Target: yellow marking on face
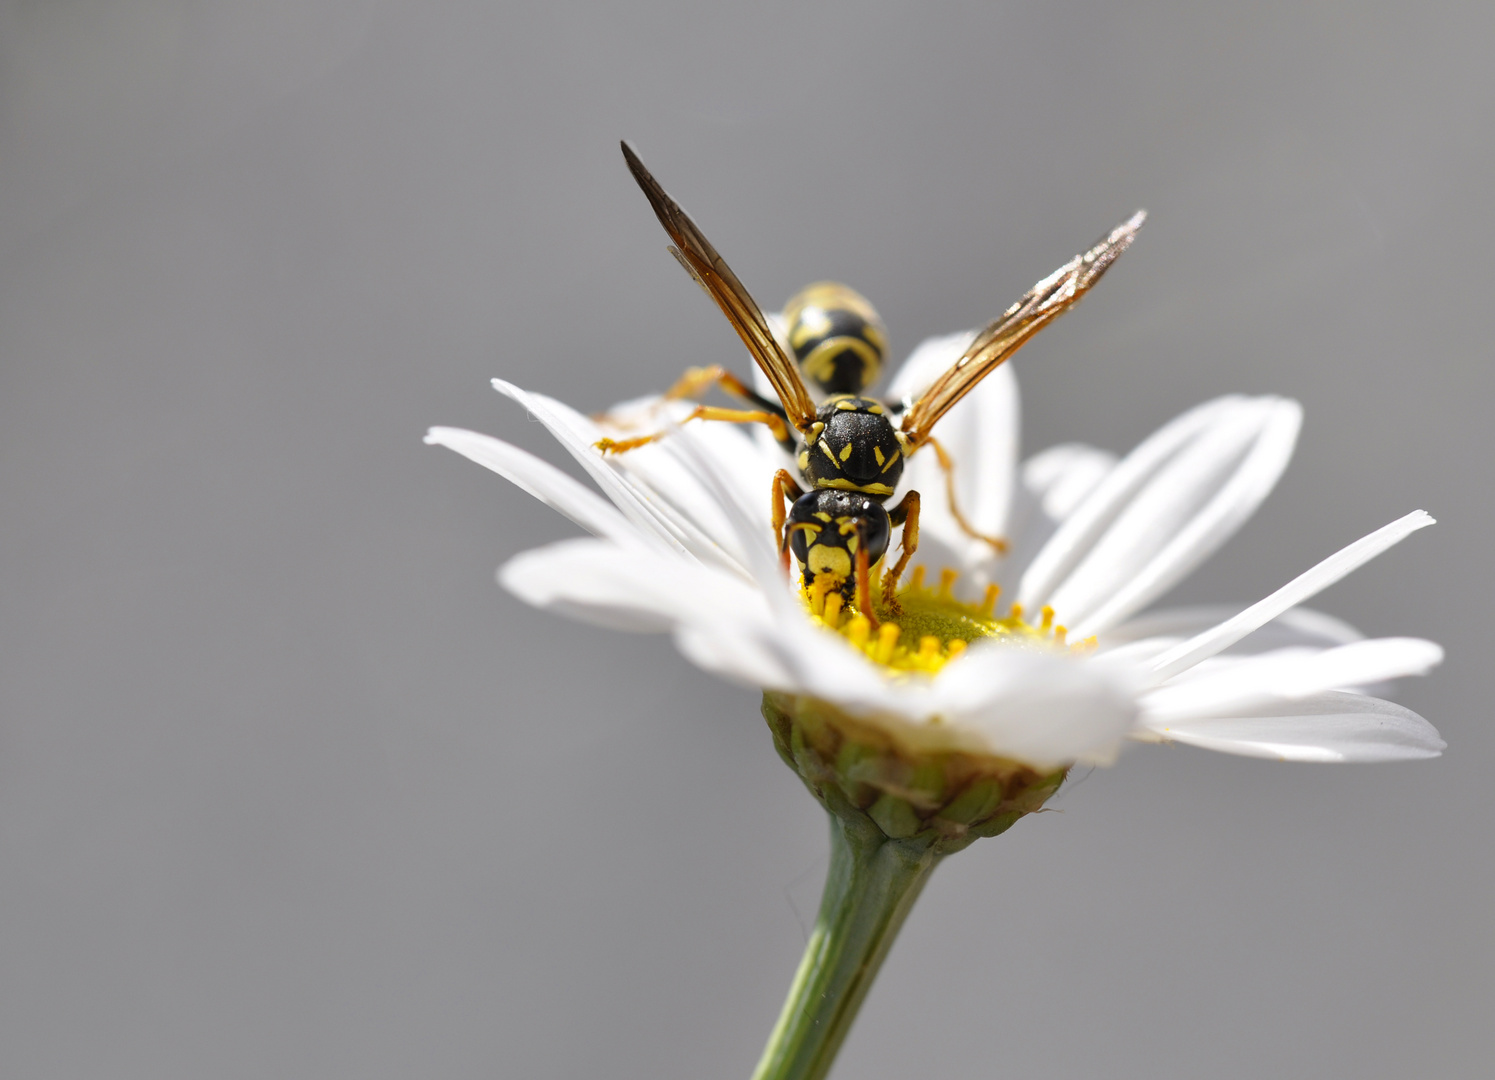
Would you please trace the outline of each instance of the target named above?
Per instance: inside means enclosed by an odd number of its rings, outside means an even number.
[[[886,472],[901,456],[900,451],[895,450],[892,455],[882,467],[881,472]],[[880,464],[882,463],[882,455],[880,450],[877,450],[877,458]]]
[[[807,551],[807,567],[813,575],[832,574],[844,579],[850,576],[852,568],[851,554],[843,548],[826,545],[814,545]]]
[[[874,445],[873,449],[874,455],[877,463],[880,467],[885,465],[885,456],[880,447]]]
[[[833,466],[838,466],[839,463],[834,452],[826,440],[822,438],[817,445],[831,461]]]
[[[839,460],[844,463],[849,459],[853,449],[852,443],[848,442],[842,449],[839,455]]]

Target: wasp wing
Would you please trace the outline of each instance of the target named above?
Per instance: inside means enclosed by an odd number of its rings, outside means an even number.
[[[1026,294],[978,334],[962,356],[915,400],[902,418],[901,427],[914,450],[928,440],[935,424],[985,376],[1018,350],[1043,327],[1074,305],[1132,242],[1147,216],[1140,210],[1089,249],[1034,285]]]
[[[679,205],[663,189],[625,141],[621,147],[630,170],[675,245],[670,250],[728,318],[774,388],[791,424],[801,432],[807,431],[816,421],[816,408],[795,363],[787,357],[759,307],[724,260]]]

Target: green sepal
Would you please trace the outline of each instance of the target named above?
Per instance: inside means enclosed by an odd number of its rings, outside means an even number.
[[[962,849],[976,839],[999,834],[1027,814],[1037,811],[1062,783],[1066,770],[1041,772],[1011,760],[968,753],[915,751],[899,745],[884,733],[843,714],[821,700],[767,692],[762,707],[779,754],[829,812],[884,836],[942,856]]]
[[[906,839],[912,837],[923,829],[924,825],[908,801],[885,793],[867,809],[867,813],[887,837],[894,839]]]

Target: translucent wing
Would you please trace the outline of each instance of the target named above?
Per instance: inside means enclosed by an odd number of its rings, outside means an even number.
[[[672,253],[723,311],[771,383],[792,425],[802,432],[808,430],[816,419],[815,405],[803,382],[796,364],[787,357],[768,325],[765,316],[740,281],[682,208],[665,192],[625,141],[621,147],[629,168],[673,242]]]
[[[1023,297],[979,333],[960,359],[929,386],[903,417],[901,427],[914,450],[927,441],[938,420],[988,374],[1019,349],[1043,327],[1074,305],[1132,242],[1147,216],[1140,210],[1089,249],[1034,285]]]

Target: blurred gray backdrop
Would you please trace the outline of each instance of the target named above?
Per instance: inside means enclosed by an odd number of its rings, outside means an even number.
[[[822,813],[775,756],[754,695],[696,673],[661,639],[609,634],[528,611],[493,584],[502,559],[575,530],[493,475],[419,441],[431,422],[484,429],[560,460],[540,428],[486,385],[495,374],[591,409],[667,384],[688,363],[749,363],[727,326],[680,272],[615,146],[629,136],[767,306],[822,276],[852,281],[881,307],[900,355],[926,335],[976,325],[1137,205],[1153,213],[1140,242],[1091,300],[1020,355],[1026,449],[1079,438],[1122,452],[1183,408],[1224,391],[1283,392],[1305,402],[1308,421],[1293,468],[1257,518],[1172,601],[1251,601],[1361,533],[1420,506],[1442,519],[1317,601],[1371,633],[1427,635],[1448,645],[1447,665],[1399,696],[1438,724],[1451,746],[1441,761],[1390,767],[1293,766],[1146,746],[1081,779],[1045,814],[948,862],[914,914],[844,1051],[839,1077],[1485,1077],[1495,1054],[1490,682],[1492,374],[1490,342],[1495,9],[1484,3],[503,4],[494,2],[42,0],[0,8],[0,612],[0,1073],[9,1078],[746,1077],[772,1024],[813,915],[826,853]]]

